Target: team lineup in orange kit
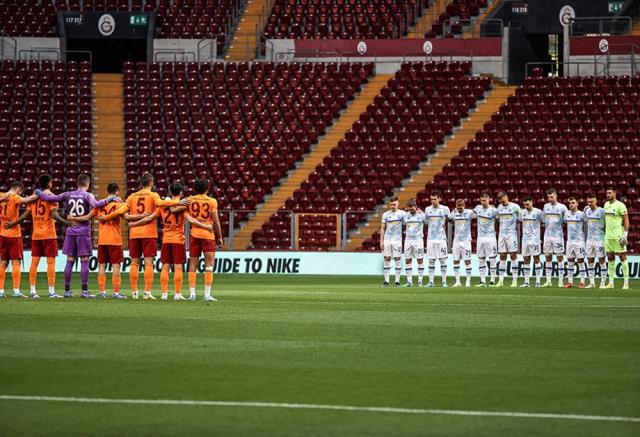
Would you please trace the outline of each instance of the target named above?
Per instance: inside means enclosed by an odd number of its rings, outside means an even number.
[[[216,301],[211,292],[213,281],[213,269],[216,247],[223,246],[223,241],[216,200],[208,196],[209,182],[198,178],[194,183],[195,195],[184,198],[184,186],[177,181],[169,187],[170,197],[163,199],[152,190],[153,177],[146,172],[140,179],[140,190],[132,194],[123,203],[119,196],[119,187],[114,182],[108,185],[106,198],[98,202],[88,191],[89,179],[85,174],[78,177],[78,190],[56,196],[51,193],[51,177],[43,174],[38,181],[38,187],[30,197],[22,197],[23,185],[16,181],[8,192],[0,195],[0,297],[4,297],[4,282],[7,266],[11,260],[13,297],[27,297],[20,292],[20,266],[22,258],[22,237],[20,223],[31,217],[33,224],[32,247],[32,263],[30,269],[30,297],[37,298],[36,283],[38,263],[43,255],[47,258],[48,297],[53,298],[63,297],[55,293],[55,258],[58,252],[55,228],[56,221],[67,226],[63,252],[67,257],[67,268],[65,272],[65,297],[73,297],[70,286],[72,266],[78,257],[81,262],[82,298],[96,297],[88,291],[88,259],[92,252],[90,224],[95,217],[98,222],[98,288],[101,297],[107,297],[107,284],[106,271],[109,264],[113,267],[112,277],[113,297],[119,299],[126,298],[121,292],[121,267],[124,260],[121,217],[129,224],[129,252],[132,264],[129,274],[132,299],[139,299],[139,281],[140,259],[144,259],[144,291],[141,298],[155,301],[152,291],[154,277],[153,260],[156,255],[156,243],[158,236],[157,220],[161,219],[163,232],[161,251],[162,270],[160,276],[162,300],[168,300],[171,267],[174,272],[174,300],[188,300],[182,295],[183,277],[183,266],[187,261],[185,223],[190,222],[188,278],[190,300],[196,300],[197,268],[200,256],[204,255],[204,301]],[[63,207],[66,217],[59,214],[59,203],[63,201],[68,203]],[[21,216],[19,209],[24,204],[28,206]]]

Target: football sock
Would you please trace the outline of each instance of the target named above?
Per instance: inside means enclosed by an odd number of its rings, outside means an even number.
[[[623,277],[625,282],[628,282],[629,278],[629,267],[628,260],[624,259],[626,260],[622,261],[622,267]]]
[[[164,268],[160,271],[160,276],[161,292],[164,294],[168,293],[169,281],[169,270]]]
[[[418,267],[418,282],[421,283],[422,283],[424,274],[424,269],[423,264],[419,264]]]
[[[517,260],[513,260],[511,261],[512,281],[515,282],[518,280],[518,264]]]
[[[606,262],[602,262],[601,264],[600,262],[600,277],[603,284],[606,280],[607,276],[607,264]]]
[[[174,290],[176,294],[181,294],[182,290],[183,282],[183,272],[181,268],[176,268],[174,272]]]
[[[573,283],[574,273],[574,262],[572,261],[568,261],[566,265],[567,267],[567,275],[568,275],[567,279],[569,283]]]
[[[553,269],[551,260],[546,260],[545,263],[545,273],[546,279],[547,281],[551,281],[552,275],[552,269]]]
[[[384,260],[384,282],[387,283],[389,282],[390,270],[390,261]]]
[[[467,265],[466,268],[466,278],[467,282],[469,282],[471,281],[472,269],[471,265]]]
[[[536,263],[538,264],[534,264],[535,275],[536,277],[536,281],[538,284],[541,280],[542,276],[542,264],[540,263]]]
[[[47,259],[47,276],[49,289],[49,293],[53,293],[55,290],[56,275],[55,266],[55,258],[51,257],[50,257],[48,258]]]
[[[433,283],[434,282],[435,274],[435,259],[430,259],[429,262],[429,282]]]
[[[131,267],[129,275],[130,280],[131,290],[133,292],[138,292],[139,267],[139,264],[132,264]]]
[[[490,266],[489,266],[491,281],[494,282],[496,277],[498,263],[498,259],[495,257],[491,258],[490,259]]]
[[[525,282],[526,283],[528,284],[530,279],[531,271],[531,269],[530,264],[525,264],[523,267],[523,274]]]
[[[209,296],[211,295],[211,291],[213,280],[213,266],[205,268],[204,279],[204,292],[205,296]]]
[[[98,289],[100,293],[102,293],[106,291],[106,274],[102,274],[98,273],[97,277],[98,285]]]
[[[14,291],[15,291],[20,289],[21,275],[21,261],[19,260],[12,260],[12,282]]]
[[[479,272],[480,280],[483,284],[484,283],[486,279],[486,267],[487,269],[486,263],[486,259],[484,258],[479,258]]]
[[[3,292],[4,290],[4,284],[6,272],[6,266],[4,265],[0,265],[0,292]]]
[[[588,262],[587,261],[586,267],[587,265],[587,272],[591,283],[594,283],[595,281],[595,262],[592,264]]]
[[[579,272],[580,282],[584,282],[586,275],[586,264],[584,261],[579,263]]]
[[[86,260],[81,260],[81,281],[82,291],[88,291],[89,271],[89,263],[88,259]]]
[[[615,259],[614,261],[610,261],[608,264],[608,274],[609,280],[612,284],[615,277]]]
[[[145,292],[151,292],[152,287],[153,283],[154,275],[153,265],[150,263],[145,263],[144,268],[144,276]]]
[[[33,256],[29,272],[29,282],[31,290],[32,293],[36,292],[37,270],[40,261],[40,257]]]
[[[506,273],[506,260],[504,261],[500,260],[499,264],[498,265],[498,275],[500,280],[502,280],[504,277]]]
[[[407,283],[412,283],[413,281],[413,273],[412,268],[409,264],[409,266],[405,267],[405,271]]]
[[[453,270],[454,268],[454,274],[456,283],[460,282],[460,268],[459,264],[454,264]]]
[[[116,274],[112,275],[112,283],[115,295],[116,293],[117,295],[120,291],[121,287],[121,275],[114,275]]]
[[[395,261],[395,281],[397,284],[400,280],[402,268],[401,265],[401,261],[398,259],[393,261]]]
[[[71,290],[70,283],[71,285],[71,280],[72,272],[74,261],[68,260],[67,260],[64,273],[64,281],[65,291],[67,292]]]
[[[196,278],[196,272],[189,272],[188,274],[188,278],[190,295],[191,295],[195,296]]]
[[[441,280],[442,278],[443,283],[446,282],[447,276],[447,271],[446,258],[440,258]]]
[[[558,265],[558,277],[559,283],[562,283],[564,278],[565,265],[563,262],[559,262]]]

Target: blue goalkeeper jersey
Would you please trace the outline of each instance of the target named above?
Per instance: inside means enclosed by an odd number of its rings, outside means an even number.
[[[587,223],[587,231],[586,240],[589,242],[604,242],[605,218],[605,213],[604,209],[600,207],[596,207],[595,210],[590,208],[591,207],[586,207],[584,211],[586,217]]]

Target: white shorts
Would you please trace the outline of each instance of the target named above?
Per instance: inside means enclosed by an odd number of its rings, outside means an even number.
[[[509,235],[505,236],[498,236],[498,253],[514,253],[518,251],[518,243],[516,235]]]
[[[566,255],[567,257],[572,259],[574,258],[581,259],[585,259],[585,246],[584,242],[567,242]]]
[[[410,259],[415,258],[421,260],[424,258],[424,243],[423,239],[411,240],[405,240],[404,249],[404,255],[405,259]]]
[[[534,243],[536,242],[523,242],[522,245],[522,255],[525,256],[539,256],[541,253],[541,244],[540,242]]]
[[[446,258],[448,253],[447,246],[447,240],[429,240],[427,243],[427,256],[429,259],[433,259]]]
[[[560,239],[550,238],[545,238],[543,246],[543,251],[545,255],[563,255],[565,250],[564,240]]]
[[[402,255],[402,245],[400,241],[387,241],[385,240],[383,244],[383,256],[386,257],[400,258]]]
[[[454,240],[452,254],[453,252],[453,260],[456,261],[463,260],[468,262],[471,258],[471,241],[467,241],[455,242]]]
[[[477,242],[477,256],[480,258],[493,258],[497,256],[497,245],[495,239],[479,239]]]
[[[604,242],[600,241],[587,241],[586,246],[586,258],[605,258]]]

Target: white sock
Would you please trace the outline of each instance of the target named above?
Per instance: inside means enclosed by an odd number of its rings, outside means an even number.
[[[467,265],[466,268],[466,279],[467,283],[470,283],[471,279],[472,272],[472,268],[471,265]]]
[[[384,282],[387,283],[389,282],[390,270],[390,261],[385,260],[384,263]]]
[[[412,266],[411,268],[410,266],[405,268],[406,279],[407,283],[413,284],[413,281]]]
[[[35,285],[31,285],[30,288],[30,290],[31,294],[35,294],[36,293],[36,289]]]
[[[196,289],[194,288],[189,288],[190,296],[195,296],[196,294]]]
[[[204,288],[204,295],[205,297],[209,297],[211,295],[211,291],[212,287],[211,285],[205,285]]]
[[[14,294],[20,293],[20,289],[14,288],[13,291]]]
[[[55,287],[51,286],[49,286],[48,289],[48,293],[51,294],[55,293]]]
[[[600,263],[600,272],[601,282],[604,284],[606,282],[608,271],[606,262],[602,263]]]
[[[545,261],[545,272],[546,280],[550,282],[552,277],[552,270],[553,268],[551,259]]]
[[[430,259],[429,262],[429,280],[432,284],[434,282],[435,276],[435,259]]]
[[[395,260],[395,281],[397,284],[400,280],[401,275],[402,271],[401,261],[399,260]]]
[[[424,270],[424,268],[422,264],[419,264],[418,267],[418,282],[421,283],[423,282]]]
[[[486,279],[486,259],[484,258],[479,258],[479,272],[480,280],[483,284],[484,283]]]
[[[579,272],[580,282],[584,282],[585,281],[586,273],[586,264],[583,260],[582,262],[579,262]]]
[[[443,283],[446,282],[447,276],[447,271],[446,258],[440,258],[441,278]]]
[[[540,263],[536,263],[538,264],[534,264],[534,267],[536,279],[536,283],[540,283],[541,282],[542,274],[542,264]]]
[[[530,264],[525,264],[523,267],[523,273],[525,284],[528,284],[530,280],[531,269]]]
[[[586,265],[587,274],[589,278],[591,284],[594,284],[595,282],[595,261],[592,263],[587,262]]]
[[[491,258],[490,259],[490,267],[489,267],[491,279],[492,282],[495,282],[497,272],[498,264],[498,259],[495,257]]]
[[[454,272],[456,283],[459,283],[460,281],[460,268],[459,264],[454,264]]]
[[[498,274],[499,278],[501,281],[503,280],[505,275],[506,275],[506,260],[500,260],[498,266]]]
[[[518,278],[518,265],[517,260],[512,260],[511,264],[512,276],[512,280],[514,283],[517,282]]]

